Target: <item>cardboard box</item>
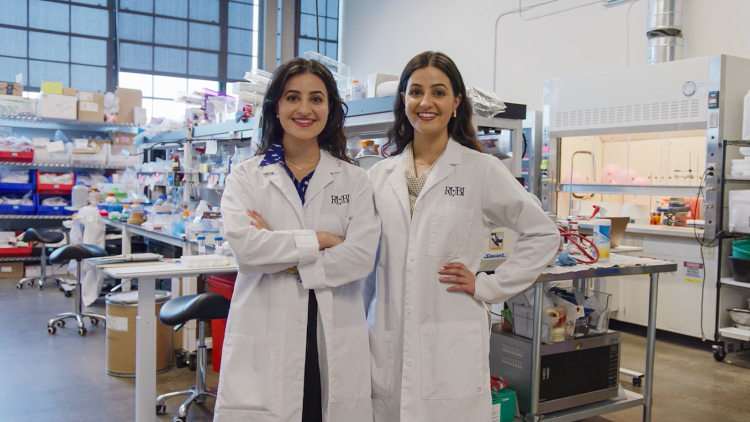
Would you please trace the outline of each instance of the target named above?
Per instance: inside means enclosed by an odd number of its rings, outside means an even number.
[[[104,122],[104,117],[103,102],[104,94],[99,92],[88,92],[82,91],[78,93],[78,111],[77,115],[78,120],[88,121]]]
[[[68,267],[68,263],[67,263],[59,265],[49,264],[48,263],[46,270],[48,275],[56,275],[60,276],[60,275],[64,276],[69,275]]]
[[[121,123],[135,123],[134,108],[138,107],[142,107],[142,90],[128,89],[118,87],[115,93],[118,97],[119,101],[118,122]]]
[[[36,101],[13,95],[0,95],[0,116],[11,116],[28,115],[35,116],[37,112],[37,108]]]
[[[75,120],[77,116],[77,99],[74,97],[64,95],[48,94],[42,94],[38,100],[37,116],[40,117],[47,118],[66,119]]]
[[[64,88],[62,89],[62,93],[63,95],[72,96],[76,96],[77,92],[78,91],[74,88]]]
[[[19,279],[24,277],[24,262],[2,262],[0,265],[0,278],[15,278]]]
[[[0,94],[4,95],[13,96],[22,96],[23,90],[23,84],[10,82],[0,82]]]
[[[41,266],[39,265],[30,265],[25,267],[24,273],[24,277],[37,277],[41,275]]]

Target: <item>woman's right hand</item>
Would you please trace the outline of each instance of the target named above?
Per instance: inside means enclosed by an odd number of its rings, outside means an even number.
[[[321,232],[316,232],[316,234],[319,245],[320,250],[333,247],[343,243],[344,238],[333,234],[329,232],[319,231]]]

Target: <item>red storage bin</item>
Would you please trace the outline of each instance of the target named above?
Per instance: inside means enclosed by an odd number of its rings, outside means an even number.
[[[29,163],[33,161],[34,151],[33,150],[29,151],[16,152],[10,151],[0,151],[0,161],[5,162],[27,162]]]
[[[212,367],[213,371],[219,373],[221,364],[221,358],[227,319],[211,320],[212,344]],[[209,285],[211,292],[220,294],[231,301],[237,274],[234,274],[214,275],[205,280]]]
[[[0,248],[0,257],[27,257],[31,256],[33,246],[31,242],[30,242],[27,247],[4,248]]]
[[[69,172],[72,175],[72,184],[46,184],[40,182],[40,176],[44,174],[64,174],[68,172],[45,172],[37,171],[37,193],[40,194],[68,195],[71,195],[72,189],[75,184],[75,175],[73,172]]]

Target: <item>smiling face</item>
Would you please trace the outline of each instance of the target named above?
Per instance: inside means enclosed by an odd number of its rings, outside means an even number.
[[[319,77],[310,73],[302,73],[289,78],[284,87],[282,95],[277,104],[277,111],[279,120],[284,132],[284,143],[289,142],[315,140],[325,127],[329,112],[329,104],[326,86]]]
[[[447,127],[454,110],[461,101],[461,95],[455,96],[450,80],[444,72],[431,66],[413,70],[406,87],[406,92],[401,94],[405,105],[405,113],[415,132],[415,136],[421,135],[439,135],[447,132]]]

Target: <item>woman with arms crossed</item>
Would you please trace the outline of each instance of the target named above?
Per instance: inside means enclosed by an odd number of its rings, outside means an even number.
[[[330,71],[318,62],[298,58],[285,63],[275,71],[264,98],[261,142],[259,156],[233,167],[222,200],[222,211],[227,238],[234,252],[239,268],[228,320],[214,421],[293,422],[368,422],[372,421],[368,338],[359,280],[366,276],[372,267],[380,233],[380,224],[375,212],[370,184],[364,171],[350,163],[345,154],[346,142],[343,132],[344,106]]]
[[[556,226],[497,158],[481,153],[471,121],[472,111],[461,76],[452,60],[442,53],[426,52],[412,58],[401,75],[394,111],[395,121],[389,133],[387,146],[394,149],[391,157],[376,164],[370,171],[377,211],[382,222],[382,235],[378,260],[375,267],[376,293],[368,312],[371,348],[374,421],[379,422],[446,422],[491,420],[491,404],[489,362],[489,323],[484,302],[499,303],[523,291],[535,280],[556,252],[559,234]],[[492,229],[504,226],[518,233],[518,240],[508,260],[491,275],[475,275]]]

